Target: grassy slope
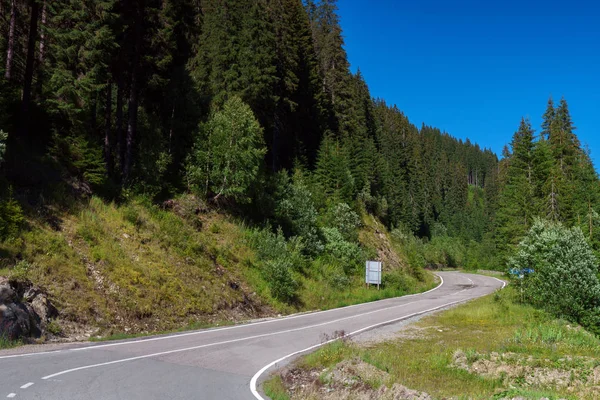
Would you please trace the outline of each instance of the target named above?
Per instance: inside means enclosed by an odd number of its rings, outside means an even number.
[[[498,294],[488,296],[434,316],[425,318],[401,338],[367,347],[345,342],[337,342],[299,360],[296,365],[300,370],[320,372],[321,380],[315,386],[321,386],[327,373],[343,360],[361,360],[389,374],[387,380],[379,383],[389,387],[395,383],[428,393],[435,398],[463,398],[483,399],[521,396],[525,398],[597,398],[600,393],[600,360],[600,339],[580,328],[552,318],[545,313],[528,306],[517,304],[514,300],[515,292],[510,288]],[[264,386],[273,399],[289,399],[285,377],[276,376]],[[364,387],[365,382],[359,382],[357,387]],[[485,375],[486,370],[496,372]]]
[[[396,290],[367,290],[362,283],[362,272],[351,278],[352,286],[343,290],[331,288],[316,268],[301,278],[300,302],[293,306],[282,303],[272,298],[253,250],[248,243],[249,230],[232,218],[209,210],[199,210],[193,198],[186,196],[177,199],[173,210],[164,210],[141,199],[135,199],[122,206],[93,198],[75,211],[53,211],[53,224],[39,218],[28,218],[29,228],[19,239],[0,244],[0,275],[30,280],[48,290],[61,313],[60,325],[68,332],[84,326],[98,327],[101,335],[154,332],[222,323],[289,312],[329,308],[424,290],[434,285],[433,278],[419,269],[418,280],[413,271],[402,264],[391,244],[388,233],[368,215],[360,232],[361,242],[373,252],[386,252],[384,263],[404,279],[405,286]]]

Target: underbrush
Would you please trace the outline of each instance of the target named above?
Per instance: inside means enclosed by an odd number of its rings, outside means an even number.
[[[343,360],[357,359],[374,366],[385,373],[386,378],[382,383],[389,388],[395,383],[428,393],[435,398],[465,398],[482,399],[511,397],[593,399],[600,393],[600,382],[596,382],[600,361],[600,339],[578,326],[554,318],[545,312],[516,302],[514,289],[507,288],[503,291],[423,319],[396,340],[392,340],[365,347],[346,340],[334,342],[299,360],[292,368],[307,371],[331,371]],[[297,389],[293,398],[302,398]]]
[[[16,341],[8,339],[3,335],[0,335],[0,350],[3,349],[7,349],[17,347],[23,344],[21,341]]]
[[[193,196],[185,195],[160,205],[154,204],[145,197],[133,197],[123,204],[108,203],[96,197],[68,210],[50,209],[51,216],[28,215],[26,229],[16,237],[0,243],[0,275],[19,280],[28,280],[46,289],[61,313],[55,328],[66,335],[86,327],[98,327],[98,331],[92,335],[119,339],[184,328],[192,329],[282,313],[332,308],[427,290],[435,285],[433,276],[418,268],[409,267],[396,253],[388,233],[383,229],[380,237],[363,240],[374,235],[376,222],[367,215],[364,224],[341,215],[339,210],[348,214],[348,209],[341,206],[335,208],[328,220],[332,226],[318,235],[316,230],[304,232],[301,237],[285,237],[281,230],[250,228],[240,221],[211,209]],[[384,280],[381,290],[364,286],[364,260],[373,258],[384,259]],[[316,242],[307,245],[307,238]]]
[[[239,309],[238,313],[249,317],[263,313],[260,299],[255,297],[245,283],[243,267],[251,261],[254,253],[245,243],[243,228],[225,216],[209,212],[202,215],[188,214],[184,203],[192,200],[183,198],[177,202],[182,207],[177,213],[152,204],[144,198],[137,198],[124,205],[104,202],[95,197],[78,210],[58,213],[60,228],[56,230],[39,220],[31,219],[30,228],[18,238],[1,244],[1,249],[13,263],[5,263],[0,274],[29,280],[47,289],[57,305],[64,320],[100,327],[102,333],[127,332],[134,333],[170,330],[198,322],[207,323],[237,317],[229,312]],[[186,221],[193,216],[197,224]],[[208,229],[197,229],[201,223]]]

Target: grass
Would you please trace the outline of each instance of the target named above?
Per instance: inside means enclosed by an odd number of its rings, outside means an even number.
[[[0,335],[0,350],[3,349],[7,349],[17,347],[23,344],[21,341],[16,341],[7,339],[4,335]]]
[[[89,339],[90,342],[113,341],[123,340],[147,337],[151,336],[164,335],[180,332],[184,332],[203,329],[207,329],[234,325],[234,321],[224,321],[212,323],[198,322],[192,323],[184,327],[172,330],[156,332],[133,333],[121,332],[114,333],[107,336],[94,336]]]
[[[280,377],[276,377],[270,380],[264,384],[263,388],[267,396],[272,400],[289,400],[290,398],[284,385]]]
[[[8,259],[22,258],[28,261],[26,267],[16,268],[5,264],[0,266],[0,274],[27,279],[49,290],[64,319],[100,327],[103,335],[117,334],[128,329],[133,333],[168,331],[195,324],[205,326],[229,319],[228,311],[247,301],[250,290],[244,283],[243,261],[252,257],[252,250],[244,243],[244,230],[228,217],[214,213],[203,214],[201,223],[209,229],[198,229],[191,219],[200,219],[192,212],[179,215],[148,203],[142,197],[122,206],[93,198],[78,210],[60,212],[61,230],[53,230],[42,221],[32,219],[28,230],[18,240],[0,244]],[[218,233],[213,233],[212,225],[219,225]]]
[[[54,223],[50,224],[35,211],[30,212],[27,221],[28,228],[18,238],[0,243],[0,275],[30,281],[46,289],[61,313],[61,321],[52,321],[52,332],[68,334],[69,324],[60,324],[62,320],[99,328],[94,336],[103,339],[124,339],[165,332],[213,327],[256,317],[338,307],[423,291],[436,286],[432,275],[409,267],[396,253],[387,231],[370,216],[366,216],[360,235],[362,245],[374,254],[376,249],[385,249],[384,268],[402,277],[402,288],[365,288],[361,270],[352,276],[349,284],[339,288],[334,287],[316,270],[298,277],[300,285],[297,302],[288,305],[272,296],[261,265],[248,239],[249,227],[231,217],[208,209],[198,213],[199,201],[192,196],[180,196],[173,210],[165,210],[142,197],[133,198],[122,204],[108,203],[96,197],[69,209],[52,209]]]
[[[366,347],[346,341],[334,342],[297,361],[297,367],[306,370],[329,370],[342,360],[359,359],[389,373],[389,379],[384,383],[388,386],[396,382],[413,389],[426,392],[436,398],[478,399],[501,398],[507,396],[530,398],[597,398],[598,394],[579,384],[589,377],[594,367],[600,366],[600,339],[584,330],[565,321],[555,319],[543,312],[515,301],[515,292],[511,287],[503,291],[421,320],[416,326],[418,334],[407,338],[389,341]],[[456,354],[464,354],[464,361],[468,367],[481,360],[501,360],[507,367],[523,368],[530,372],[538,368],[545,368],[549,371],[569,371],[573,383],[570,388],[542,381],[528,381],[530,375],[518,376],[496,374],[484,375],[476,373],[472,369],[458,368]]]

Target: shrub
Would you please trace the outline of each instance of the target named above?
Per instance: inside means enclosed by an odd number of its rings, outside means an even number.
[[[306,259],[302,254],[303,245],[301,239],[297,237],[292,237],[287,242],[281,229],[274,233],[267,229],[253,231],[251,235],[251,243],[256,250],[258,258],[261,262],[263,276],[268,284],[273,297],[285,302],[291,302],[296,298],[298,287],[299,286],[293,275],[295,271],[299,272],[304,270],[307,263]]]
[[[283,258],[276,259],[267,261],[264,269],[265,277],[269,285],[270,290],[273,297],[286,302],[290,302],[294,300],[297,294],[298,284],[294,279],[292,273],[293,265],[289,259]]]
[[[338,203],[330,212],[331,216],[330,218],[332,226],[336,228],[341,233],[345,240],[353,242],[358,241],[358,235],[357,230],[361,224],[360,216],[354,211],[351,208],[347,203]]]
[[[7,133],[6,133],[0,129],[0,162],[2,162],[3,161],[6,150],[6,142],[8,138],[8,137]]]
[[[24,222],[24,218],[22,210],[19,204],[12,196],[12,192],[10,190],[8,196],[5,200],[0,199],[0,239],[3,240],[8,238],[17,236]]]
[[[442,236],[440,237],[434,237],[425,247],[425,258],[428,263],[439,264],[454,268],[464,265],[464,258],[466,251],[465,247],[458,238],[446,236]]]
[[[277,206],[275,213],[279,223],[283,226],[288,236],[298,236],[302,238],[304,245],[304,250],[307,255],[315,256],[323,251],[323,246],[317,222],[318,214],[313,201],[311,192],[299,174],[296,174],[292,182],[285,182],[280,190],[280,200]]]
[[[357,244],[346,241],[337,228],[323,228],[322,230],[326,241],[325,250],[328,255],[342,264],[346,274],[351,274],[361,265],[364,259],[361,249]]]
[[[414,283],[410,281],[410,278],[400,270],[395,270],[384,273],[382,277],[382,285],[386,288],[390,288],[395,290],[399,290],[404,292],[408,292],[411,287]]]
[[[509,268],[533,268],[535,272],[523,279],[522,285],[526,300],[536,306],[546,309],[557,316],[572,320],[599,332],[600,283],[597,276],[598,272],[597,261],[580,228],[576,227],[568,229],[559,223],[554,223],[537,219],[534,223],[527,235],[519,244],[516,254],[509,259]]]

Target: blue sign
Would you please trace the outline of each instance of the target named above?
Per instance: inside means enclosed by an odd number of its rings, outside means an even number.
[[[534,269],[530,268],[526,268],[522,269],[513,268],[509,270],[509,274],[513,275],[517,275],[521,278],[525,275],[534,273],[535,272]]]

